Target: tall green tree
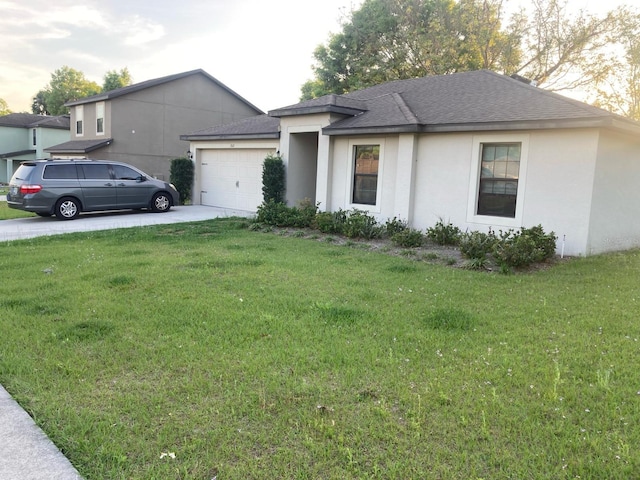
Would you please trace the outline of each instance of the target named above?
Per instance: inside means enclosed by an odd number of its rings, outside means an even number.
[[[606,80],[621,66],[611,51],[612,45],[621,45],[629,37],[630,26],[626,25],[626,32],[619,26],[623,19],[637,27],[640,21],[623,10],[617,10],[600,17],[581,11],[569,11],[564,0],[532,0],[526,9],[519,10],[507,20],[503,0],[364,0],[360,8],[352,12],[343,23],[341,32],[331,35],[326,44],[318,46],[314,52],[314,77],[302,86],[302,99],[314,98],[329,93],[344,93],[387,81],[481,69],[488,69],[507,74],[519,74],[551,90],[594,88]],[[629,47],[623,63],[628,66],[633,60],[633,49]]]
[[[97,83],[87,80],[83,73],[67,66],[64,66],[52,73],[50,83],[34,97],[32,108],[33,113],[56,115],[68,114],[68,108],[64,106],[66,102],[93,95],[100,93],[101,88]]]
[[[0,115],[6,115],[12,113],[8,106],[7,102],[4,99],[0,98]]]
[[[107,71],[103,78],[104,80],[102,88],[102,92],[106,92],[121,88],[132,84],[132,78],[130,73],[127,67],[125,67],[119,71],[113,70]]]

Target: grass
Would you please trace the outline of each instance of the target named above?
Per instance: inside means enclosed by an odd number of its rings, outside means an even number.
[[[7,201],[0,201],[0,220],[14,219],[17,218],[32,217],[37,216],[33,213],[27,212],[19,210],[11,209],[7,206]]]
[[[532,274],[508,276],[455,269],[338,245],[246,230],[244,221],[229,219],[198,223],[69,235],[0,243],[0,332],[0,381],[88,479],[211,479],[284,478],[315,479],[370,478],[392,479],[635,478],[640,470],[640,388],[637,371],[640,251],[568,261]]]

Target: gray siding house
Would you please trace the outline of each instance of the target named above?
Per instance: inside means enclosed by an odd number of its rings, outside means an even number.
[[[49,153],[45,153],[45,148],[69,140],[70,136],[69,129],[69,115],[55,116],[50,116],[22,113],[12,113],[0,117],[0,182],[7,183],[21,162],[38,158],[47,158]]]
[[[45,149],[55,157],[107,159],[129,163],[160,179],[169,180],[170,160],[188,155],[188,144],[180,139],[180,133],[200,128],[204,125],[218,125],[257,115],[263,112],[203,70],[199,69],[151,80],[66,103],[70,109],[71,123],[71,140]]]

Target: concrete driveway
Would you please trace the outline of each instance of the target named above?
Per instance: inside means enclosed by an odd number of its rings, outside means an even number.
[[[38,217],[33,217],[8,220],[0,220],[0,241],[5,241],[76,232],[92,231],[178,223],[207,220],[216,218],[237,216],[242,217],[252,217],[254,213],[199,205],[175,206],[167,213],[154,213],[146,211],[129,211],[82,213],[78,219],[69,221],[61,221],[53,217],[46,218]]]

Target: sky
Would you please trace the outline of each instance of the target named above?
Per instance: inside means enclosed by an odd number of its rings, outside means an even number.
[[[298,103],[302,84],[312,78],[313,51],[318,45],[326,43],[330,35],[341,30],[341,22],[350,11],[359,7],[363,0],[85,0],[0,0],[0,98],[4,99],[12,111],[30,111],[33,96],[48,85],[53,72],[65,65],[83,72],[86,78],[102,86],[105,72],[128,68],[134,83],[201,68],[252,104],[265,111]],[[570,8],[583,8],[592,13],[602,13],[619,5],[640,6],[640,0],[567,0]],[[504,0],[511,6],[523,3],[527,0]]]

